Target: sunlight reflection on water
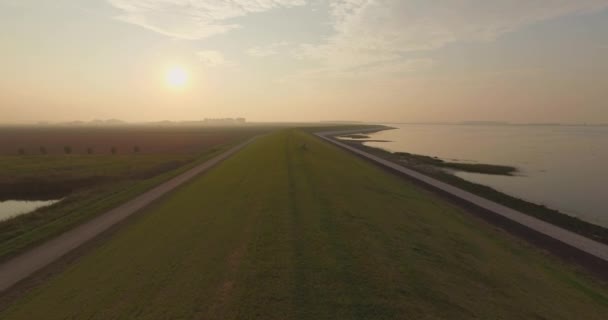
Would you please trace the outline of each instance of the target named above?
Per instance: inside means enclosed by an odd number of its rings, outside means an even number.
[[[369,142],[365,144],[391,151],[399,151],[438,157],[444,159],[456,159],[460,161],[507,165],[517,167],[521,171],[515,176],[511,177],[459,172],[455,174],[472,182],[484,184],[511,195],[556,209],[596,224],[608,226],[608,206],[605,201],[608,176],[608,127],[602,126],[504,126],[482,125],[389,125],[398,129],[369,134],[371,139],[388,140],[390,142]]]

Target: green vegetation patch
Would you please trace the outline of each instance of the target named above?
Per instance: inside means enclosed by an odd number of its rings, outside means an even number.
[[[608,244],[608,228],[593,224],[575,217],[544,206],[523,200],[501,192],[490,187],[468,181],[444,170],[438,170],[436,165],[429,165],[424,163],[428,161],[435,161],[440,159],[423,156],[404,153],[394,153],[382,149],[366,146],[358,141],[340,140],[345,143],[369,153],[399,164],[427,175],[485,198],[532,216],[598,241]]]
[[[32,200],[63,199],[53,205],[0,222],[0,261],[5,260],[29,248],[115,207],[225,150],[232,145],[250,137],[276,129],[272,126],[251,126],[253,127],[175,128],[139,128],[135,127],[109,128],[0,128],[0,149],[7,148],[12,141],[27,141],[31,144],[46,136],[56,142],[72,139],[84,143],[92,140],[100,144],[121,145],[116,142],[121,140],[123,146],[130,145],[135,141],[140,141],[147,151],[143,153],[139,145],[126,153],[106,154],[96,152],[88,153],[53,153],[0,156],[0,200]]]
[[[415,186],[304,132],[288,130],[261,138],[210,172],[198,178],[147,210],[106,242],[68,267],[65,271],[31,291],[0,313],[2,319],[410,319],[604,319],[608,311],[608,289],[541,252],[473,217]]]
[[[367,135],[363,134],[347,134],[349,135],[344,135],[340,137],[346,138],[355,139],[367,139],[371,138]]]
[[[512,175],[517,172],[517,168],[510,166],[489,164],[475,163],[451,162],[442,160],[440,158],[414,154],[403,152],[394,152],[392,154],[396,161],[404,163],[411,166],[420,166],[429,165],[441,168],[447,168],[462,171],[475,173],[499,175]]]
[[[0,156],[0,200],[13,199],[33,199],[60,198],[64,197],[72,192],[106,183],[132,179],[146,179],[173,170],[193,160],[197,157],[175,154],[147,155],[118,155],[114,156],[106,155],[73,155],[65,156],[59,155],[14,157],[16,156]]]
[[[5,221],[0,222],[0,261],[8,259],[26,249],[51,238],[106,211],[110,210],[131,199],[147,191],[157,185],[218,154],[227,149],[230,145],[209,149],[195,160],[183,166],[148,177],[133,179],[124,178],[74,192],[61,201],[50,206],[41,208],[31,213],[21,215]],[[28,189],[29,192],[37,190]],[[59,189],[61,185],[55,185]],[[75,184],[70,184],[71,188]]]

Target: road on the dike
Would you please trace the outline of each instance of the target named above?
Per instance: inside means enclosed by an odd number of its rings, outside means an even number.
[[[472,204],[476,206],[501,216],[535,231],[602,260],[608,263],[608,245],[599,242],[544,221],[466,191],[397,164],[348,145],[337,140],[334,136],[357,133],[377,132],[386,129],[380,128],[373,129],[338,131],[316,133],[317,136],[338,146],[370,160],[380,165],[403,174]]]
[[[253,137],[210,159],[163,183],[127,202],[80,225],[38,246],[34,247],[15,257],[6,261],[0,265],[0,294],[26,278],[96,237],[120,222],[144,208],[162,196],[172,191],[181,185],[202,173],[209,170],[240,150],[257,138]]]

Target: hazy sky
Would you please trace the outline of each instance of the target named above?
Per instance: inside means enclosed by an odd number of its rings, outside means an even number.
[[[0,0],[0,122],[60,121],[77,119],[116,118],[127,120],[193,120],[208,117],[244,117],[256,121],[362,120],[367,121],[433,121],[498,120],[518,122],[608,122],[608,0],[198,0]],[[173,88],[166,83],[166,72],[173,66],[181,66],[190,77],[184,88]]]

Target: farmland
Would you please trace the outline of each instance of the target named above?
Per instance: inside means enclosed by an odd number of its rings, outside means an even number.
[[[465,318],[498,319],[603,319],[608,311],[608,290],[605,284],[516,239],[437,197],[368,163],[298,130],[287,130],[263,137],[210,172],[197,178],[161,202],[154,205],[58,274],[10,304],[0,314],[1,319],[191,319],[195,318],[212,319],[461,319]]]
[[[99,128],[71,127],[17,127],[13,128],[0,128],[0,200],[31,200],[64,199],[53,205],[0,223],[0,260],[5,259],[32,245],[43,241],[131,198],[186,169],[220,152],[236,142],[269,129],[265,127],[222,128],[186,127],[165,128],[143,127],[105,127]]]
[[[133,154],[135,146],[139,149],[137,153],[150,154],[189,154],[199,152],[210,146],[221,144],[228,141],[234,137],[252,130],[252,128],[228,128],[136,126],[96,127],[63,127],[43,126],[41,127],[8,127],[0,128],[0,155],[23,155],[65,154],[65,147],[71,148],[71,154],[88,154],[89,149],[91,154],[113,154],[111,149],[115,149],[115,154]]]

